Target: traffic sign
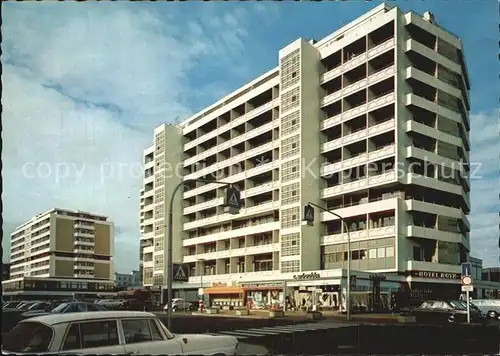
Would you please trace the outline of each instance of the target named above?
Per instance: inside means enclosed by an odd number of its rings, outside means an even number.
[[[472,285],[472,279],[471,277],[466,275],[461,278],[462,285],[467,285],[465,286]]]
[[[231,186],[230,186],[226,188],[225,207],[225,212],[230,214],[235,215],[239,213],[241,208],[241,196],[240,191],[235,188]]]
[[[472,285],[462,285],[461,289],[463,293],[464,292],[472,292],[474,289]]]
[[[305,205],[304,208],[304,220],[305,220],[307,224],[312,226],[314,223],[314,213],[315,213],[314,209],[315,208],[310,205]]]
[[[461,267],[462,273],[461,271],[462,276],[472,276],[472,266],[470,262],[464,262],[466,263],[462,263]]]
[[[203,296],[204,294],[204,289],[203,288],[199,288],[198,290],[198,294],[199,296]]]

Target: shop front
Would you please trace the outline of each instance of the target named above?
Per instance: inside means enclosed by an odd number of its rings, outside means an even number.
[[[418,306],[425,301],[430,299],[451,300],[456,300],[460,298],[461,294],[461,284],[460,280],[461,276],[459,273],[440,272],[432,271],[418,271],[415,270],[406,272],[407,282],[404,286],[403,294],[403,298],[408,299],[401,301],[411,307]]]
[[[232,308],[243,307],[245,304],[245,290],[239,285],[234,284],[230,285],[226,283],[212,283],[211,287],[205,288],[203,289],[204,299],[206,305],[211,307]]]
[[[285,300],[283,291],[284,283],[282,282],[266,282],[264,283],[256,283],[242,284],[242,286],[245,291],[246,306],[250,309],[260,309],[283,308]]]

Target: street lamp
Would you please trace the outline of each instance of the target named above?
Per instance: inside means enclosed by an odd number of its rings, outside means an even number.
[[[167,257],[168,261],[167,274],[167,325],[168,329],[171,330],[172,313],[172,303],[173,271],[173,263],[172,259],[173,251],[173,215],[174,199],[177,192],[183,186],[192,182],[199,182],[207,184],[213,183],[225,186],[226,188],[226,194],[225,205],[227,209],[226,212],[233,214],[238,214],[241,207],[240,191],[233,187],[231,183],[217,181],[210,179],[198,179],[188,179],[181,182],[175,187],[172,193],[169,204],[167,227]]]
[[[350,235],[348,226],[343,217],[332,211],[310,202],[308,202],[304,209],[304,219],[308,225],[314,225],[314,207],[331,214],[335,216],[341,220],[343,228],[344,228],[347,234],[347,255],[348,253],[347,262],[347,276],[346,299],[346,304],[347,320],[351,320],[351,302],[350,294],[351,288],[351,254]]]
[[[200,277],[200,288],[203,293],[201,296],[203,303],[205,302],[203,286],[203,279],[204,271],[203,267],[204,267],[203,263],[205,262],[205,259],[201,258],[196,261],[201,263],[200,270],[201,270]]]

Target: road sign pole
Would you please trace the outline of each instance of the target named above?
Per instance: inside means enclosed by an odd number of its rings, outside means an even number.
[[[470,323],[470,310],[469,293],[470,293],[467,289],[466,294],[467,311],[467,323]]]

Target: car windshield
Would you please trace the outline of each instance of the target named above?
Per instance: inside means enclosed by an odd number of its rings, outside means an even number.
[[[462,301],[449,301],[449,304],[455,309],[461,310],[465,310],[467,307],[466,303]]]
[[[28,310],[32,310],[36,308],[40,307],[44,304],[40,303],[35,303],[31,305],[26,309]]]
[[[61,304],[54,308],[51,312],[54,313],[60,313],[62,312],[68,307],[69,303],[64,303],[62,304]]]
[[[19,353],[37,353],[48,352],[49,347],[53,336],[53,332],[51,328],[43,324],[36,322],[23,322],[16,325],[13,329],[3,336],[2,345],[2,350],[5,351]]]

